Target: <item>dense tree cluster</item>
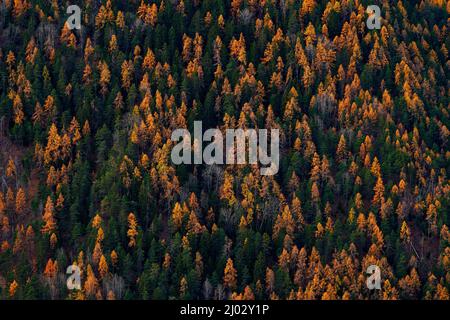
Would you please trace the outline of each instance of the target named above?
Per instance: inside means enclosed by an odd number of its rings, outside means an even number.
[[[2,299],[411,299],[450,299],[450,205],[449,24],[450,2],[443,0],[374,1],[352,0],[229,0],[128,0],[77,1],[3,0],[0,4],[0,295]],[[194,120],[203,120],[203,128],[263,128],[280,130],[281,169],[276,176],[261,176],[257,165],[174,165],[170,159],[172,130],[182,128],[192,129]],[[382,29],[368,30],[366,6],[377,3],[382,11]],[[73,264],[81,268],[81,290],[67,290],[65,269]],[[366,269],[372,264],[381,267],[382,290],[368,290]],[[82,11],[81,30],[68,28],[66,7],[77,3]]]

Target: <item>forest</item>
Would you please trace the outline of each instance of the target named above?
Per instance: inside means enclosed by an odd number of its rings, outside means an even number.
[[[450,0],[137,0],[0,0],[0,300],[79,300],[227,300],[450,300],[450,33]],[[173,164],[171,133],[180,127],[193,132],[194,121],[202,121],[204,128],[233,129],[278,129],[280,134],[280,164],[276,175],[261,175],[259,164]],[[367,7],[376,4],[381,10],[381,28],[369,29]],[[76,4],[81,10],[81,29],[70,28],[66,8]],[[369,266],[379,267],[382,288],[370,289],[367,284]],[[69,290],[66,269],[75,265],[80,272],[80,287]]]

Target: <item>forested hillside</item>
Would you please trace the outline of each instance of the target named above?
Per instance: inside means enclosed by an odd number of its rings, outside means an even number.
[[[82,1],[0,0],[0,299],[450,299],[450,119],[449,0],[374,1],[264,0],[88,0]],[[193,130],[193,122],[200,120],[205,128],[259,128],[280,130],[280,171],[274,176],[261,176],[258,165],[173,165],[171,133],[178,128]],[[81,290],[68,290],[66,268],[73,264],[81,269]],[[381,290],[368,290],[366,269],[373,264],[381,270]],[[370,29],[366,26],[368,5],[381,7],[381,29]],[[81,7],[81,29],[70,29],[67,24],[69,4]]]

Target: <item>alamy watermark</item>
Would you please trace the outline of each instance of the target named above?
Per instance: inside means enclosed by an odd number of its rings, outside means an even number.
[[[275,175],[279,169],[279,129],[270,129],[270,155],[268,152],[268,129],[229,129],[225,130],[225,141],[221,130],[217,129],[208,129],[203,134],[202,121],[194,121],[194,137],[192,138],[190,132],[186,129],[177,129],[172,132],[171,140],[178,143],[173,148],[171,154],[171,159],[173,163],[177,165],[184,164],[205,164],[209,165],[218,164],[226,164],[230,165],[247,163],[246,151],[248,141],[248,164],[260,164],[265,167],[260,168],[261,175]],[[203,142],[211,142],[206,146],[203,150]]]

